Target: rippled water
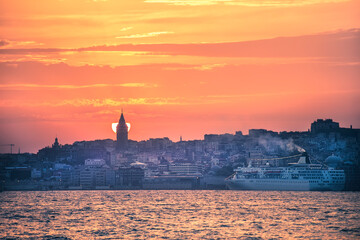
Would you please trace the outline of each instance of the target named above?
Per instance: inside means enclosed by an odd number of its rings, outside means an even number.
[[[63,238],[76,239],[147,239],[151,238],[180,239],[224,239],[278,239],[282,238],[341,239],[360,239],[360,193],[348,192],[312,192],[240,191],[52,191],[54,192],[6,192],[0,193],[0,238],[43,239]]]

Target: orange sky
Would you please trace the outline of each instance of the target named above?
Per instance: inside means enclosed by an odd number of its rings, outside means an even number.
[[[115,140],[115,135],[111,129],[111,123],[117,122],[123,107],[126,121],[131,123],[130,139],[139,140],[167,136],[176,142],[182,134],[184,140],[201,139],[205,133],[233,133],[240,130],[246,133],[251,128],[263,128],[279,131],[303,131],[309,128],[311,122],[318,118],[332,118],[342,126],[360,128],[360,67],[360,2],[343,0],[168,0],[14,0],[10,1],[0,0],[0,144],[14,143],[16,150],[35,152],[40,148],[50,145],[57,135],[61,144],[71,143],[75,141],[111,138]],[[9,148],[2,146],[0,152],[9,152]]]

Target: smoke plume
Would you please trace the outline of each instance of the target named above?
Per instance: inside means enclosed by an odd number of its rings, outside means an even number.
[[[260,137],[259,136],[258,143],[260,146],[264,147],[267,152],[275,152],[279,151],[290,152],[298,151],[299,152],[306,152],[303,148],[299,146],[294,143],[293,139],[282,139],[278,137],[274,137],[269,135],[265,135]]]

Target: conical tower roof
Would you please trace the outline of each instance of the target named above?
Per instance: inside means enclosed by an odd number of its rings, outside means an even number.
[[[123,110],[122,109],[121,114],[119,121],[119,124],[126,124],[126,122],[123,114]]]

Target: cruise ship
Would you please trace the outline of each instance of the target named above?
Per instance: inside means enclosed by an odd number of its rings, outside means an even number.
[[[340,170],[320,164],[312,164],[309,159],[307,154],[303,153],[300,157],[297,163],[294,163],[287,167],[272,167],[268,166],[262,167],[251,167],[251,163],[249,167],[240,167],[234,170],[236,172],[225,180],[229,189],[234,190],[267,190],[290,191],[340,191],[344,189],[345,181],[345,175],[344,170]]]

